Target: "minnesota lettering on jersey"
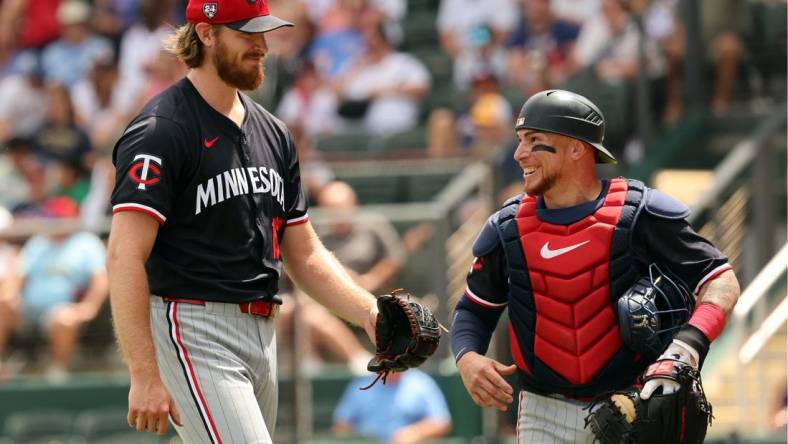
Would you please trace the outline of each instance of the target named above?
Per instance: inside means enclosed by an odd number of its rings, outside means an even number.
[[[268,193],[278,201],[280,206],[284,207],[284,186],[283,179],[275,169],[260,167],[234,168],[223,172],[197,186],[195,215],[200,214],[203,209],[208,208],[234,197],[251,193],[258,194]]]

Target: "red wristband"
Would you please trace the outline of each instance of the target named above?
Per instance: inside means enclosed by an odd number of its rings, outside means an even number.
[[[709,342],[713,341],[720,335],[724,328],[726,323],[725,314],[721,308],[711,303],[700,303],[695,309],[688,323],[698,329],[708,338]]]

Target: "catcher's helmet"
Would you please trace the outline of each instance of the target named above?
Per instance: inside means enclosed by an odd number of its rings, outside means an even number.
[[[639,352],[651,357],[657,357],[670,342],[679,329],[688,321],[694,307],[694,298],[681,282],[668,276],[655,264],[650,264],[649,275],[641,278],[618,299],[617,310],[621,337],[625,345],[634,351]]]
[[[533,95],[524,104],[516,121],[515,130],[528,129],[551,132],[582,140],[594,146],[597,151],[596,159],[597,163],[617,163],[616,159],[603,145],[605,128],[604,117],[599,108],[585,97],[565,90],[546,90]]]

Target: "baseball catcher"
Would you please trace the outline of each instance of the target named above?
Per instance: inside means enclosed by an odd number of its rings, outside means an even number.
[[[463,383],[475,404],[504,411],[517,401],[516,444],[536,443],[639,442],[697,442],[705,433],[711,411],[696,376],[710,345],[721,333],[740,293],[738,282],[726,256],[709,241],[694,231],[687,221],[689,207],[635,179],[600,177],[596,165],[617,162],[605,141],[605,118],[599,107],[587,98],[566,90],[544,90],[528,97],[513,125],[519,141],[513,157],[523,171],[523,193],[513,196],[488,218],[472,246],[473,261],[466,277],[467,286],[456,304],[452,326],[452,350]],[[499,361],[485,355],[502,314],[506,314],[511,361]],[[516,375],[519,391],[506,379]]]
[[[375,329],[376,343],[376,353],[368,364],[368,370],[377,373],[378,377],[368,386],[362,389],[370,388],[381,378],[385,384],[386,376],[391,372],[400,372],[420,365],[437,350],[440,338],[440,325],[430,310],[419,303],[411,300],[410,294],[401,289],[397,289],[388,294],[382,295],[377,299],[378,313]]]

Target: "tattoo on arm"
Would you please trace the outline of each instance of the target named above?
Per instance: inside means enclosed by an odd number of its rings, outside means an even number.
[[[706,284],[702,289],[697,298],[697,303],[711,303],[721,308],[727,317],[729,317],[737,301],[741,291],[737,278],[732,270],[728,270]]]

